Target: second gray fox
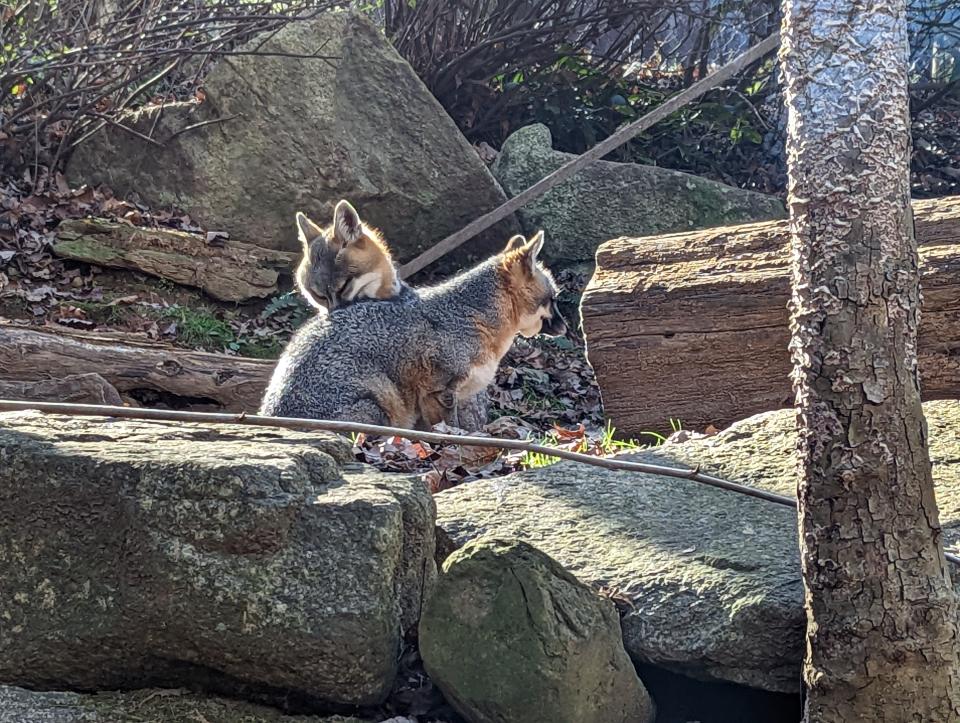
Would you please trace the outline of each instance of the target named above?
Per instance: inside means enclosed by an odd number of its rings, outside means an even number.
[[[443,284],[425,289],[411,290],[408,301],[370,301],[341,308],[310,320],[297,332],[282,355],[267,390],[260,412],[269,415],[345,420],[410,427],[419,421],[430,426],[443,418],[442,392],[453,389],[457,399],[468,399],[491,383],[498,365],[517,333],[529,337],[540,333],[563,334],[566,327],[556,307],[557,287],[548,271],[536,260],[544,241],[541,232],[528,241],[514,236],[503,252]],[[311,292],[331,299],[330,290],[309,288]]]
[[[298,235],[303,247],[303,256],[295,274],[297,287],[308,302],[316,308],[330,310],[361,299],[387,299],[409,294],[411,288],[400,281],[387,246],[378,230],[363,223],[354,208],[345,200],[340,200],[335,207],[332,224],[326,228],[319,226],[302,213],[296,213]]]

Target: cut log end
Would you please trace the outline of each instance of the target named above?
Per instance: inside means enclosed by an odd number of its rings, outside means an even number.
[[[581,309],[588,356],[601,389],[605,412],[619,431],[630,436],[670,430],[669,419],[679,419],[688,429],[721,428],[753,414],[793,406],[787,303],[790,295],[789,226],[784,222],[768,222],[635,239],[615,239],[601,246],[597,254],[597,268],[583,296]],[[915,201],[913,206],[920,257],[924,303],[920,329],[919,358],[923,399],[960,398],[960,317],[956,312],[960,289],[960,197]]]

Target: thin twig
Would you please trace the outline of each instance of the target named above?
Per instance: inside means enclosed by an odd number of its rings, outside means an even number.
[[[170,140],[186,132],[197,129],[204,126],[220,123],[239,117],[241,114],[237,113],[228,116],[220,117],[197,122],[184,127],[171,134],[168,140]]]
[[[492,437],[467,436],[351,422],[237,414],[192,412],[96,405],[0,400],[0,411],[37,410],[45,413],[78,416],[110,416],[119,418],[216,424],[240,424],[280,428],[403,437],[415,441],[508,449],[536,453],[614,470],[625,470],[692,480],[787,506],[796,507],[795,500],[778,494],[749,487],[704,474],[697,469],[683,469],[630,461],[598,457],[523,441]]]
[[[88,112],[88,115],[99,119],[109,125],[122,130],[136,137],[157,147],[163,148],[163,144],[152,138],[101,113],[95,112]]]
[[[634,137],[735,75],[743,68],[776,49],[779,44],[779,35],[775,32],[746,51],[732,61],[668,100],[651,112],[622,128],[581,155],[576,157],[530,187],[441,241],[401,267],[400,274],[403,279],[409,277],[547,192]]]

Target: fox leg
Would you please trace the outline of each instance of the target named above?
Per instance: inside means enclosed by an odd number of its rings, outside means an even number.
[[[369,399],[359,399],[341,408],[337,414],[337,418],[344,421],[385,426],[389,426],[391,422],[383,408],[376,401]]]
[[[418,403],[418,426],[421,426],[428,430],[443,420],[445,415],[445,409],[437,393],[427,393],[422,396]]]
[[[434,388],[422,393],[418,401],[419,422],[426,425],[428,429],[442,421],[453,422],[457,427],[457,391],[460,382],[459,378],[451,375],[434,381],[438,382]]]

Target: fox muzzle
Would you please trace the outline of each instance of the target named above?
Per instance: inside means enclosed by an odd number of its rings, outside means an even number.
[[[542,321],[541,330],[541,334],[552,336],[564,336],[567,331],[567,326],[557,306],[555,301],[551,301],[550,306],[550,316]]]

